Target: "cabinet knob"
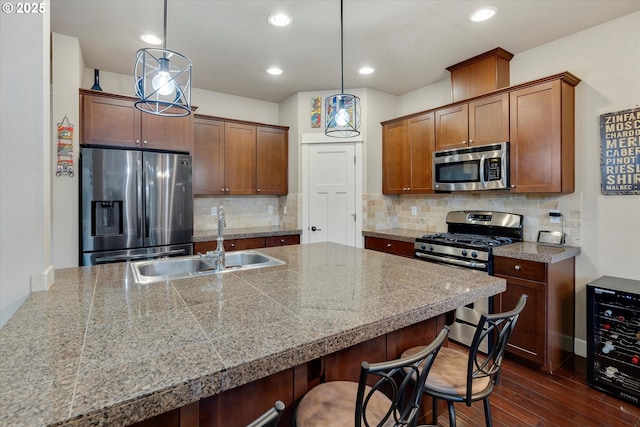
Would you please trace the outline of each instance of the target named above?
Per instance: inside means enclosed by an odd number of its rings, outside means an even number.
[[[516,188],[516,186],[517,185],[513,184],[512,183],[511,188]]]
[[[221,191],[223,192],[226,190],[223,188],[221,188]]]
[[[280,243],[284,244],[285,243],[285,239],[281,239],[280,242]]]
[[[226,188],[225,191],[228,192],[229,192],[229,188]]]
[[[466,142],[468,141],[464,140],[463,139],[462,144],[466,145],[468,143]]]
[[[516,271],[520,271],[521,270],[521,266],[519,265],[515,265],[514,268]]]
[[[260,192],[261,191],[259,187],[257,190],[257,192]]]
[[[143,143],[144,144],[146,145],[148,142],[147,140],[144,140]]]
[[[140,140],[136,139],[135,142],[138,146],[140,144]]]
[[[391,243],[387,243],[386,245],[389,249],[392,245]]]
[[[235,243],[231,243],[230,246],[231,248],[235,248]]]
[[[471,138],[469,141],[469,144],[472,144],[473,142],[473,141]]]

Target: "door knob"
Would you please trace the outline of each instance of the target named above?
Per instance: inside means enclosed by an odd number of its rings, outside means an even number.
[[[312,226],[311,229],[311,231],[322,231],[322,230],[316,227],[317,226]]]

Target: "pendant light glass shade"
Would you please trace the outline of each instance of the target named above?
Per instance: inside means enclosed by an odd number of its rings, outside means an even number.
[[[354,95],[341,93],[341,94],[329,96],[325,100],[325,125],[326,123],[325,134],[328,136],[344,138],[359,136],[360,118],[360,98]]]
[[[341,60],[341,93],[327,97],[325,100],[325,135],[333,137],[344,138],[354,137],[359,135],[360,119],[360,98],[354,95],[344,93],[344,70],[343,25],[343,0],[340,0],[340,38]]]
[[[191,78],[192,64],[190,60],[183,55],[166,49],[167,7],[167,0],[164,0],[164,28],[163,49],[155,48],[141,49],[137,51],[134,71],[135,85],[135,93],[139,100],[135,102],[135,107],[143,112],[163,116],[188,116],[191,112]]]

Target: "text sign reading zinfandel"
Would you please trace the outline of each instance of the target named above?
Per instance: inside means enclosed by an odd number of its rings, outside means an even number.
[[[640,195],[640,107],[624,111],[602,114],[600,118],[601,155],[601,188],[602,194],[609,195],[615,194],[622,195]]]

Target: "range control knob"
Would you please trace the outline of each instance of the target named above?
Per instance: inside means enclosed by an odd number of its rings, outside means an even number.
[[[422,250],[425,250],[426,248],[426,244],[422,243],[420,247],[421,247]]]
[[[467,256],[468,254],[468,252],[467,251],[463,249],[461,253],[462,256]]]
[[[433,251],[434,249],[433,245],[429,245],[428,248],[429,251]]]
[[[475,259],[476,257],[477,259],[478,255],[476,251],[474,251],[471,253],[471,257]]]

